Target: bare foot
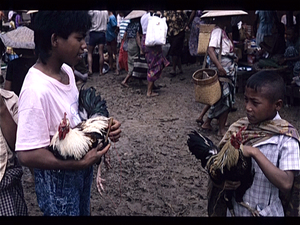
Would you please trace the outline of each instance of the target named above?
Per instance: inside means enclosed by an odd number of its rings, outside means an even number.
[[[196,119],[196,122],[200,124],[201,126],[204,122],[202,117],[198,117],[200,118]]]
[[[221,131],[219,130],[217,134],[219,137],[223,137],[225,135],[226,131],[227,130],[223,130]]]
[[[160,95],[158,93],[152,92],[153,93],[148,94],[150,93],[147,93],[147,97],[154,97]]]
[[[213,130],[212,126],[210,124],[206,124],[204,123],[201,127],[202,129],[211,131],[212,130]]]
[[[127,83],[123,82],[121,82],[121,84],[123,87],[127,87],[128,89],[129,85]]]

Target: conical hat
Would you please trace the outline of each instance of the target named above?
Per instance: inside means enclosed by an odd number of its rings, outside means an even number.
[[[145,10],[134,10],[130,12],[124,19],[132,19],[141,17],[148,12],[144,11]]]
[[[230,16],[243,15],[247,15],[248,13],[244,11],[240,10],[205,10],[204,16],[203,14],[201,17],[202,18],[214,17],[225,16]]]
[[[26,49],[33,49],[35,48],[34,39],[34,31],[28,28],[29,27],[21,26],[23,27],[19,27],[16,29],[3,34],[0,34],[0,38],[5,46],[8,47]]]

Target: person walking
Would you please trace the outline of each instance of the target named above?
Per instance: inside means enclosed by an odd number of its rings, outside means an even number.
[[[179,72],[179,73],[183,73],[182,69],[181,60],[182,51],[185,37],[185,30],[188,25],[188,17],[184,11],[182,10],[173,10],[169,11],[167,10],[163,12],[166,19],[168,27],[168,33],[167,31],[168,40],[170,44],[170,48],[168,54],[172,59],[172,71],[169,73],[174,76],[176,75],[176,69],[178,66]]]
[[[158,15],[153,13],[153,11],[149,11],[148,13],[143,15],[141,18],[141,23],[143,34],[141,43],[143,52],[147,61],[148,66],[147,77],[148,84],[147,91],[147,97],[151,97],[156,96],[159,94],[153,91],[154,86],[154,82],[158,79],[159,79],[162,73],[162,70],[170,64],[163,54],[161,45],[150,46],[146,46],[145,43],[147,33],[148,21],[150,16],[160,16]]]
[[[134,58],[138,57],[140,55],[138,54],[143,54],[141,44],[141,26],[140,22],[141,16],[145,14],[145,13],[142,14],[138,12],[138,13],[134,14],[130,17],[126,16],[125,19],[130,19],[130,24],[127,26],[123,39],[127,39],[128,47],[127,45],[128,59],[128,71],[127,75],[121,83],[124,87],[129,87],[127,83],[130,78],[132,77],[134,62]]]
[[[103,75],[104,56],[103,51],[104,53],[104,46],[106,42],[106,35],[107,25],[109,17],[108,16],[108,12],[105,10],[101,11],[97,10],[89,10],[88,13],[91,17],[92,26],[89,32],[88,54],[88,67],[89,71],[88,74],[91,75],[93,74],[92,68],[93,62],[93,58],[92,60],[94,50],[96,45],[98,45],[99,61],[99,71],[100,75]]]
[[[235,87],[237,72],[237,65],[236,61],[238,60],[234,52],[234,47],[232,42],[228,36],[225,30],[226,25],[230,25],[230,17],[228,16],[215,17],[214,24],[215,22],[216,26],[211,33],[208,49],[208,53],[210,61],[209,67],[218,71],[218,76],[223,78],[220,81],[222,88],[222,95],[220,100],[211,107],[207,105],[204,108],[198,119],[199,121],[203,116],[209,109],[209,113],[207,118],[201,127],[207,130],[212,130],[211,123],[212,119],[218,118],[219,128],[218,135],[222,136],[226,133],[225,125],[227,120],[228,114],[233,105],[234,101],[235,91]],[[221,57],[218,55],[221,54]]]
[[[109,60],[109,66],[112,71],[114,67],[113,64],[114,59],[113,56],[115,56],[116,58],[117,52],[117,20],[115,16],[112,11],[108,11],[109,19],[107,24],[106,37],[106,41],[108,54]],[[117,67],[115,73],[116,75],[117,73]]]

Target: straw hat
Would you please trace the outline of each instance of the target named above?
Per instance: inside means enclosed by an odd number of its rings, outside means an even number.
[[[244,11],[240,10],[205,10],[205,14],[200,17],[203,18],[213,17],[226,16],[232,16],[243,15],[247,15],[248,13]]]
[[[141,17],[148,12],[144,11],[145,10],[134,10],[130,12],[124,19],[132,19]]]
[[[28,9],[27,14],[31,14],[36,13],[39,11],[37,10],[29,10]]]
[[[16,29],[3,34],[0,34],[0,38],[5,46],[8,47],[26,49],[33,49],[35,48],[34,39],[34,31],[28,28],[28,27],[23,26]]]

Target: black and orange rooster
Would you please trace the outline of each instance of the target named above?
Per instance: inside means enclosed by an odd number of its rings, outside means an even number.
[[[82,159],[89,150],[95,147],[102,142],[104,147],[108,142],[108,135],[113,119],[108,117],[109,115],[106,104],[106,101],[102,99],[100,94],[96,94],[96,90],[92,87],[84,90],[82,86],[79,92],[79,114],[82,120],[82,122],[72,129],[66,114],[65,112],[64,115],[56,133],[52,138],[50,144],[50,149],[56,157],[64,159],[74,159],[78,160]],[[100,194],[103,188],[100,170],[100,166],[99,164],[97,175],[97,187]],[[109,162],[104,154],[104,161],[107,166],[110,166]]]
[[[235,216],[232,201],[232,197],[234,196],[237,203],[247,208],[251,212],[253,216],[259,216],[258,212],[245,203],[243,201],[243,197],[247,189],[253,184],[253,175],[251,158],[243,156],[243,144],[242,131],[246,128],[243,127],[226,142],[220,151],[218,149],[211,140],[199,133],[194,131],[187,136],[189,136],[187,143],[190,151],[196,158],[201,160],[201,164],[203,168],[206,168],[211,179],[216,186],[222,186],[225,181],[240,181],[240,186],[235,190],[225,190],[224,198],[227,206],[232,216]]]

